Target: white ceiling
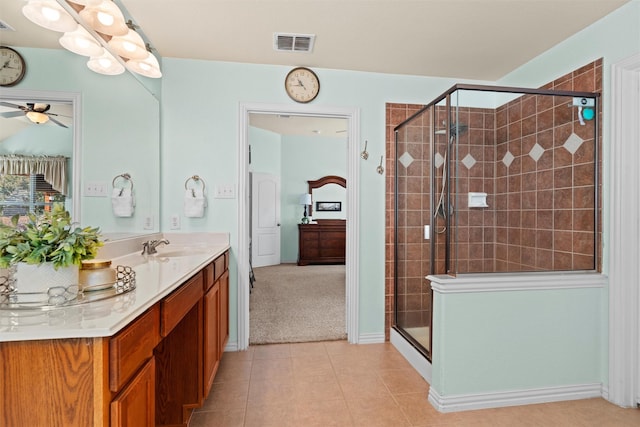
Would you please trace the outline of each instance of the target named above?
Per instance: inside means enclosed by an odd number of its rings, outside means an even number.
[[[162,57],[184,58],[345,70],[495,81],[631,0],[117,0],[127,11]],[[61,34],[40,28],[23,17],[20,11],[25,0],[0,0],[0,19],[14,28],[16,32],[0,31],[0,46],[61,48],[57,40]],[[273,37],[276,32],[316,34],[315,46],[311,53],[280,52],[273,49]]]
[[[267,0],[119,0],[162,57],[186,58],[263,64],[298,65],[320,68],[487,80],[496,80],[621,6],[630,0]],[[0,43],[7,45],[58,48],[58,34],[37,27],[22,17],[20,12],[25,0],[0,0],[0,19],[15,28],[17,32],[0,32]],[[315,46],[312,53],[284,53],[273,50],[273,36],[274,32],[316,34]]]

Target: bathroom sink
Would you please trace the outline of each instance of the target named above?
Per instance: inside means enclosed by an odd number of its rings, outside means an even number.
[[[207,248],[201,247],[174,247],[166,246],[158,249],[156,254],[151,255],[157,257],[165,257],[170,258],[192,256],[198,254],[202,254],[210,252]]]

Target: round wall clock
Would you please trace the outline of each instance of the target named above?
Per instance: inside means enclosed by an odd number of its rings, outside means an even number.
[[[20,53],[13,49],[5,46],[0,46],[0,86],[12,86],[20,82],[24,77],[26,69],[26,65],[24,60]]]
[[[320,89],[320,83],[316,74],[311,70],[305,67],[298,67],[291,70],[287,75],[285,79],[285,89],[290,98],[299,103],[308,103],[315,99],[319,93]]]

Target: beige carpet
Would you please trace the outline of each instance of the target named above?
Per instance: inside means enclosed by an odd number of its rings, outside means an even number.
[[[250,298],[250,344],[301,342],[346,339],[345,312],[345,265],[332,265],[324,266],[318,265],[298,266],[294,264],[282,264],[275,266],[254,268],[256,280]]]

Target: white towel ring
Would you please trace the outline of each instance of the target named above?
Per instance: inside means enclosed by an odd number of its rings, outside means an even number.
[[[204,193],[204,191],[206,186],[204,180],[200,177],[197,175],[193,175],[193,176],[186,179],[184,186],[185,186],[185,190],[188,190],[188,184],[190,181],[194,181],[196,184],[196,186],[198,182],[202,182],[202,189]]]
[[[130,184],[130,189],[133,190],[133,182],[129,173],[124,173],[114,177],[112,181],[112,187],[116,189],[116,181],[121,178],[123,179]]]

